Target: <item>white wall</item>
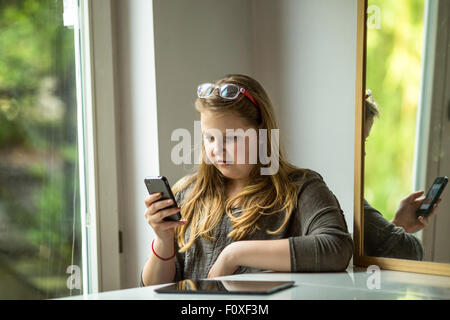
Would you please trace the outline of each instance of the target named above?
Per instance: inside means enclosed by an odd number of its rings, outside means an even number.
[[[280,137],[284,142],[289,159],[296,165],[313,169],[320,173],[341,202],[350,231],[353,231],[353,156],[356,34],[356,1],[260,0],[156,0],[152,9],[151,1],[146,0],[115,1],[117,26],[119,112],[121,143],[119,148],[121,165],[121,228],[124,233],[124,252],[122,256],[122,288],[138,286],[139,273],[150,252],[152,233],[143,216],[145,191],[143,176],[164,174],[172,184],[186,173],[189,166],[176,166],[170,162],[170,151],[175,142],[170,142],[170,134],[176,128],[186,128],[193,132],[193,121],[199,118],[193,106],[197,84],[218,79],[228,73],[243,73],[255,77],[266,88],[274,103],[280,127]]]
[[[175,128],[185,128],[191,131],[192,139],[194,131],[194,120],[200,120],[199,114],[195,111],[194,104],[198,84],[205,82],[212,82],[229,73],[238,73],[251,74],[251,39],[250,0],[240,0],[215,1],[208,0],[159,0],[154,2],[155,45],[157,90],[159,146],[161,175],[165,175],[172,185],[183,176],[189,172],[191,165],[174,165],[170,160],[171,150],[178,142],[171,142],[171,134]]]
[[[278,111],[280,131],[280,140],[284,141],[286,152],[290,161],[298,166],[313,169],[321,174],[331,190],[335,193],[344,211],[349,230],[353,233],[353,192],[354,144],[356,52],[356,1],[350,0],[331,1],[327,0],[308,1],[290,0],[277,1],[267,0],[253,0],[252,4],[254,56],[254,76],[263,83]]]

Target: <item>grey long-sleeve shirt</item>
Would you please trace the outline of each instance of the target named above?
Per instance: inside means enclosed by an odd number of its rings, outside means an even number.
[[[393,224],[386,220],[380,212],[370,206],[368,202],[364,199],[364,254],[370,256],[384,257],[404,259],[421,260],[423,259],[423,247],[420,241],[413,235],[407,233],[404,229]]]
[[[353,243],[346,224],[343,213],[337,199],[327,186],[320,175],[309,169],[307,175],[303,178],[298,178],[301,183],[298,193],[298,203],[291,216],[285,228],[279,233],[274,235],[265,233],[266,229],[275,230],[283,224],[285,213],[281,213],[261,217],[258,223],[260,229],[243,240],[260,240],[289,239],[291,272],[311,272],[344,271],[348,265],[353,251]],[[177,252],[175,259],[176,269],[174,281],[186,279],[197,279],[206,278],[209,272],[222,250],[234,240],[226,236],[232,229],[231,221],[224,211],[222,218],[213,235],[217,240],[212,242],[202,238],[197,238],[192,246],[184,253]],[[179,206],[183,206],[183,201],[191,186],[177,193],[175,197]],[[236,270],[234,274],[262,271],[242,266]],[[185,236],[187,240],[191,231],[188,226]],[[175,241],[176,250],[179,249]],[[141,275],[141,287],[143,285]],[[240,209],[235,207],[234,211]]]

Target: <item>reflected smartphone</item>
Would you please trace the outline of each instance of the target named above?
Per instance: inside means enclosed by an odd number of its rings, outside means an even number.
[[[145,184],[149,193],[149,194],[158,193],[162,192],[161,198],[157,201],[168,199],[172,199],[174,203],[170,206],[163,209],[166,209],[176,207],[178,206],[169,184],[167,178],[163,176],[157,176],[155,177],[148,177],[144,179]],[[168,221],[180,221],[181,217],[180,211],[170,216],[164,218],[163,220]]]
[[[445,175],[444,177],[440,177],[436,178],[434,182],[428,191],[424,200],[419,208],[416,213],[417,217],[421,216],[426,217],[432,212],[434,206],[438,200],[448,181],[448,179]]]

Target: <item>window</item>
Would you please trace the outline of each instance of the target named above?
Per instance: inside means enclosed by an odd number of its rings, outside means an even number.
[[[70,18],[77,15],[69,10],[77,10],[77,6],[71,6],[72,1],[54,0],[0,1],[0,284],[0,299],[30,299],[51,298],[83,294],[82,268],[82,239],[81,206],[83,193],[80,187],[80,181],[79,136],[76,65],[76,35]]]
[[[370,0],[368,3],[373,22],[367,30],[367,45],[366,88],[370,89],[380,112],[379,118],[375,122],[365,145],[366,151],[364,174],[364,197],[372,206],[381,212],[388,221],[392,220],[398,207],[400,200],[410,194],[413,182],[414,148],[418,102],[420,94],[420,75],[423,48],[425,1],[421,0],[410,1],[404,0],[392,2],[388,1]],[[378,12],[378,16],[372,13]]]

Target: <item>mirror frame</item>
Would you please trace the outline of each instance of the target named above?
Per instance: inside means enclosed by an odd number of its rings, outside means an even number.
[[[355,124],[354,172],[354,249],[353,262],[354,266],[367,267],[371,265],[376,265],[382,269],[420,273],[450,276],[450,264],[441,263],[426,261],[419,261],[403,259],[388,258],[367,256],[363,255],[364,249],[364,223],[363,206],[364,184],[364,139],[363,134],[365,114],[364,102],[366,78],[366,51],[367,29],[367,14],[368,0],[358,0],[357,5],[357,22],[356,65]]]

